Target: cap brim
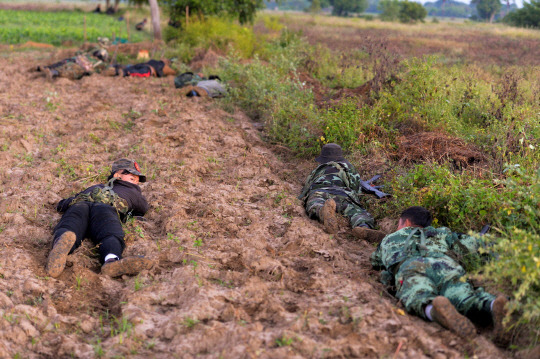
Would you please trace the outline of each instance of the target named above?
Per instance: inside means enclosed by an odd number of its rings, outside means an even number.
[[[134,175],[140,176],[139,177],[139,182],[146,182],[146,176],[144,175],[140,172],[136,170],[133,170],[125,169],[129,172]]]

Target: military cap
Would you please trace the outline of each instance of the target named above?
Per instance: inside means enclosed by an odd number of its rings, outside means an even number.
[[[342,147],[335,143],[328,143],[322,147],[320,156],[315,159],[318,163],[325,163],[333,161],[347,161],[343,156]]]
[[[139,181],[142,182],[146,182],[146,176],[144,175],[140,172],[140,168],[137,162],[133,160],[125,159],[119,159],[112,163],[112,172],[115,173],[120,170],[126,170],[130,173],[139,176]]]

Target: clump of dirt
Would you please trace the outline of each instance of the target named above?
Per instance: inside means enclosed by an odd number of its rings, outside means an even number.
[[[216,68],[218,64],[219,60],[222,55],[216,52],[211,49],[200,49],[195,55],[192,59],[190,63],[190,68],[194,71],[200,71],[206,68]]]
[[[386,357],[401,358],[463,358],[467,342],[433,323],[405,314],[401,305],[383,287],[368,260],[375,246],[356,241],[345,224],[337,235],[327,235],[320,224],[308,218],[296,197],[306,176],[316,163],[294,160],[260,140],[258,131],[244,113],[224,113],[212,99],[180,96],[171,78],[114,78],[95,75],[76,81],[61,79],[51,82],[19,70],[37,66],[48,57],[38,51],[0,56],[0,133],[2,137],[0,158],[0,357],[51,358],[91,358],[95,357],[304,358]],[[126,223],[126,255],[143,255],[154,260],[156,265],[134,277],[111,278],[101,275],[95,249],[88,243],[71,256],[60,278],[48,278],[44,269],[50,245],[52,229],[61,216],[54,209],[57,201],[106,178],[112,161],[122,157],[137,159],[149,181],[141,185],[151,207],[144,220]],[[512,354],[498,349],[484,335],[477,337],[469,355],[479,358],[505,358]],[[393,227],[385,220],[387,231]]]
[[[475,164],[479,164],[483,163],[487,160],[484,154],[473,146],[460,139],[452,137],[446,134],[437,132],[422,132],[400,137],[399,143],[395,159],[404,162],[412,162],[417,163],[429,161],[435,161],[441,163],[451,161],[456,167],[463,168]]]

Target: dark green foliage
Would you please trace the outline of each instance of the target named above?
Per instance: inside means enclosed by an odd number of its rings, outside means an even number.
[[[476,5],[478,16],[482,19],[492,22],[495,16],[500,10],[502,6],[500,0],[472,0],[471,3]]]
[[[510,13],[504,18],[504,22],[514,26],[525,27],[540,28],[540,0],[531,0],[531,3],[524,3],[522,8],[517,10]]]
[[[353,13],[360,13],[364,11],[368,6],[368,0],[333,0],[329,2],[332,4],[333,8],[332,14],[338,16],[347,16]]]
[[[414,2],[410,2],[406,0],[399,3],[400,4],[399,18],[401,22],[408,23],[412,22],[421,21],[427,16],[427,11],[421,4]]]
[[[382,13],[381,12],[380,18],[385,21],[394,21],[398,19],[400,11],[400,4],[399,0],[381,0],[379,3],[378,8]]]
[[[171,20],[183,24],[186,14],[186,7],[189,7],[189,12],[190,16],[201,16],[210,15],[225,16],[236,19],[243,24],[253,21],[256,11],[264,7],[264,0],[164,0],[163,3],[169,7]]]

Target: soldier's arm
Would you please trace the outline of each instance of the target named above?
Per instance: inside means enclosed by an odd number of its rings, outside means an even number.
[[[461,256],[464,256],[477,253],[480,244],[477,238],[464,234],[456,233],[452,233],[452,245],[451,247],[454,252]]]
[[[91,193],[94,188],[101,185],[94,185],[82,191],[71,197],[64,199],[61,200],[57,205],[56,209],[57,211],[62,213],[66,211],[69,207],[72,201],[80,194],[87,193]]]

